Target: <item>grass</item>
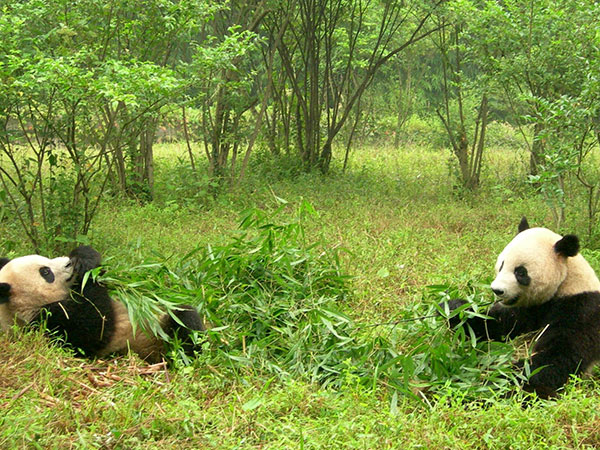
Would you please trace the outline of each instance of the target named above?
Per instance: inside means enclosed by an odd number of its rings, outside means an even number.
[[[304,375],[280,376],[261,367],[228,365],[211,353],[216,341],[211,341],[211,350],[192,365],[167,372],[163,366],[149,367],[132,357],[101,361],[80,360],[49,344],[38,332],[0,336],[0,447],[13,448],[539,448],[593,448],[600,445],[600,416],[596,407],[600,388],[595,378],[571,381],[558,401],[536,402],[523,409],[520,395],[505,398],[473,393],[456,381],[431,383],[431,375],[421,371],[420,379],[407,380],[415,395],[391,388],[384,377],[365,384],[362,375],[373,372],[372,359],[355,368],[351,360],[335,379],[337,383],[324,386]],[[207,195],[201,179],[195,188],[183,183],[182,169],[173,155],[184,155],[184,146],[175,144],[157,148],[157,199],[153,204],[140,205],[119,200],[103,206],[88,238],[114,268],[136,266],[158,260],[189,278],[207,267],[174,268],[192,248],[230,248],[242,211],[257,207],[269,214],[279,209],[280,221],[293,224],[298,205],[307,200],[318,213],[304,218],[303,231],[307,242],[318,242],[322,249],[346,249],[339,252],[341,271],[352,275],[346,297],[329,300],[350,319],[359,339],[381,336],[382,342],[404,355],[435,356],[425,365],[466,348],[462,368],[496,372],[476,367],[487,355],[500,354],[482,347],[475,354],[434,323],[404,322],[388,326],[374,325],[414,316],[430,310],[440,297],[432,285],[450,286],[464,295],[473,292],[484,301],[492,300],[485,286],[490,280],[496,255],[512,237],[522,214],[533,224],[551,224],[551,215],[542,201],[523,182],[527,155],[501,148],[488,152],[483,187],[478,193],[466,193],[455,187],[446,153],[430,150],[365,147],[354,151],[349,171],[343,175],[335,164],[331,175],[295,173],[285,160],[256,167],[238,191],[213,198]],[[223,290],[220,314],[212,319],[235,324],[230,335],[258,333],[257,323],[266,318],[256,316],[250,328],[236,305],[249,301],[243,290]],[[585,254],[596,268],[600,268],[600,253],[588,249]],[[217,292],[212,279],[200,278],[203,285]],[[575,217],[564,226],[570,231],[584,233],[568,226],[578,224]],[[24,242],[14,252],[28,252]],[[268,353],[270,361],[278,361],[277,353]],[[282,208],[276,196],[290,202]],[[166,284],[164,275],[150,277]],[[428,379],[429,391],[418,387]],[[254,362],[260,361],[262,353],[256,352]]]

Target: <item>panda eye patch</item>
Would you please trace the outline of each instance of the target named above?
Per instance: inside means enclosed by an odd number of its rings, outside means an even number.
[[[39,272],[42,277],[45,281],[49,283],[53,283],[55,279],[54,273],[52,271],[49,267],[44,266],[39,269]]]
[[[514,273],[518,283],[524,286],[528,286],[531,282],[531,278],[529,277],[527,269],[523,266],[519,266],[514,269]]]

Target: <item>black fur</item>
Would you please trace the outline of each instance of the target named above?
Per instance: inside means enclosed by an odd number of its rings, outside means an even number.
[[[0,304],[9,302],[10,292],[10,285],[6,283],[0,283]]]
[[[40,276],[48,283],[53,283],[55,280],[55,276],[51,269],[48,267],[41,267],[39,270]]]
[[[574,235],[567,235],[554,244],[554,248],[556,253],[563,256],[568,257],[572,257],[577,255],[579,251],[580,246],[578,237]]]
[[[523,217],[520,222],[518,228],[518,233],[519,233],[526,230],[530,228],[530,227],[526,218],[527,217]]]
[[[69,256],[74,271],[75,281],[71,287],[70,296],[64,300],[46,305],[39,312],[32,324],[44,323],[49,333],[67,346],[74,349],[77,354],[91,357],[97,354],[109,344],[114,335],[115,327],[115,318],[111,299],[106,287],[90,278],[82,289],[82,276],[88,271],[100,266],[102,256],[90,246],[80,246],[73,250]]]
[[[514,269],[514,271],[515,277],[518,283],[524,286],[529,286],[531,282],[531,278],[528,274],[528,273],[527,269],[523,266],[519,266]]]
[[[187,305],[179,305],[177,309],[172,312],[185,327],[182,327],[173,317],[169,316],[168,322],[162,327],[169,337],[177,337],[187,355],[193,355],[194,350],[198,350],[195,345],[192,339],[192,331],[205,331],[204,323],[194,307]]]
[[[46,328],[51,335],[57,338],[67,346],[73,348],[78,355],[92,357],[96,355],[108,345],[113,337],[115,329],[115,319],[111,299],[105,287],[90,280],[85,286],[82,294],[80,286],[71,291],[70,298],[44,306],[33,323],[45,323]]]
[[[89,246],[79,246],[70,253],[69,256],[74,272],[81,277],[88,271],[100,266],[101,262],[101,254],[91,247]]]
[[[500,340],[514,337],[531,331],[542,330],[534,345],[530,365],[531,373],[542,366],[540,371],[531,376],[524,390],[537,393],[541,397],[546,398],[556,395],[556,391],[564,385],[571,374],[580,374],[587,370],[594,362],[600,359],[600,292],[585,292],[576,295],[553,299],[541,305],[526,308],[516,307],[510,308],[498,303],[494,304],[487,313],[491,318],[469,317],[465,324],[471,327],[478,338],[490,340]],[[462,300],[452,300],[449,304],[451,311],[466,303]],[[450,320],[451,326],[456,326],[460,320],[455,317]]]
[[[0,283],[0,304],[5,303],[9,301],[10,285],[6,283]],[[0,258],[0,269],[10,261],[10,259],[8,258],[4,257]]]

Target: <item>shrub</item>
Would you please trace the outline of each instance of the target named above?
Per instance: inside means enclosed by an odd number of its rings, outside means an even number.
[[[158,334],[160,329],[152,324],[152,318],[158,309],[172,310],[179,303],[197,304],[211,324],[205,354],[197,365],[207,363],[227,379],[237,375],[259,375],[302,378],[339,388],[350,384],[371,388],[383,385],[420,399],[444,395],[450,389],[461,390],[466,398],[505,394],[520,381],[511,371],[512,346],[502,343],[477,343],[474,337],[461,330],[449,334],[444,319],[450,313],[437,305],[456,293],[447,286],[432,286],[423,302],[389,323],[373,324],[362,318],[355,321],[347,313],[352,292],[349,277],[341,269],[338,249],[328,247],[307,235],[305,224],[309,217],[318,217],[312,206],[303,200],[291,220],[277,221],[279,214],[291,206],[284,201],[272,215],[256,208],[243,212],[238,232],[224,245],[195,249],[169,269],[166,261],[129,268],[116,275],[113,269],[101,277],[128,306],[133,320],[138,323],[144,322]],[[477,304],[482,302],[481,296],[473,294],[466,296],[475,313],[461,309],[451,314],[479,314]]]

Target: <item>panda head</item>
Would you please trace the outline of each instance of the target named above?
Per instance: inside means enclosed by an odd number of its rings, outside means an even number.
[[[579,241],[576,235],[561,236],[545,228],[530,228],[524,217],[519,226],[519,233],[504,249],[498,257],[495,268],[496,276],[491,285],[492,291],[505,306],[526,307],[542,304],[556,296],[570,295],[589,290],[597,290],[600,285],[594,272],[579,252]]]
[[[0,258],[0,325],[4,328],[11,326],[15,320],[20,324],[25,324],[31,321],[42,306],[65,299],[73,282],[74,277],[73,262],[69,257],[60,257],[51,259],[38,255],[29,255],[9,260]]]

